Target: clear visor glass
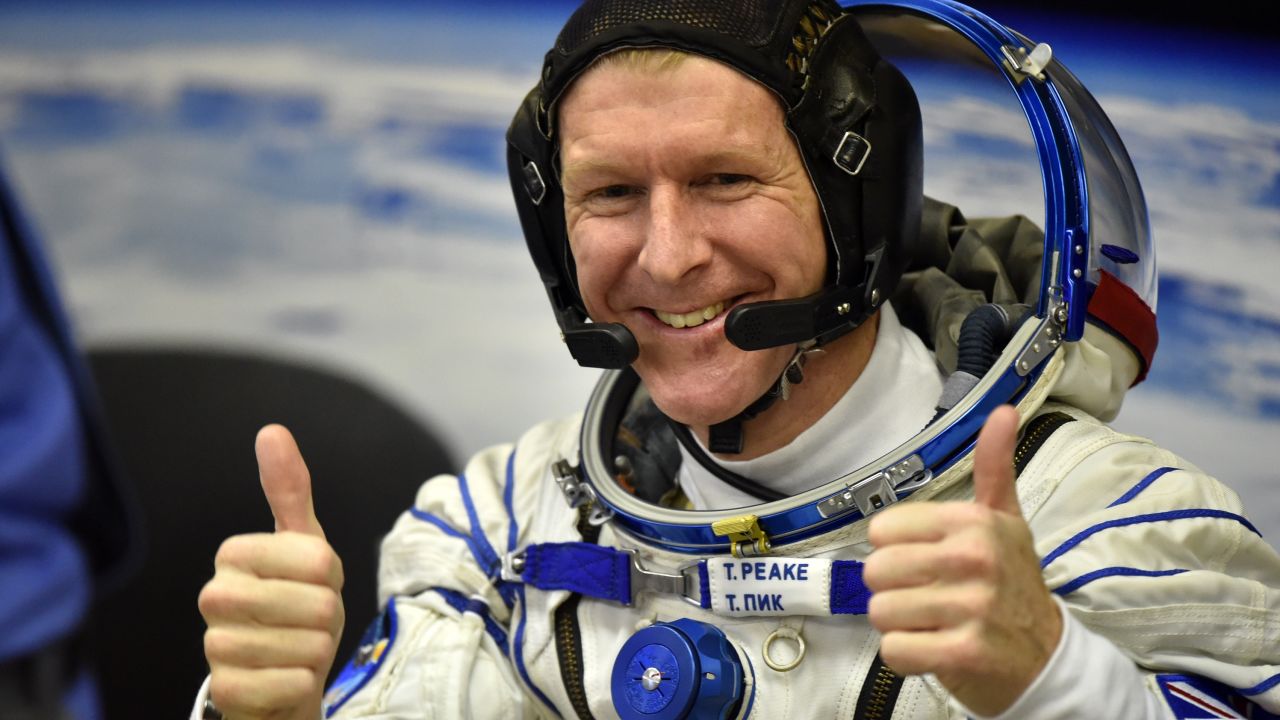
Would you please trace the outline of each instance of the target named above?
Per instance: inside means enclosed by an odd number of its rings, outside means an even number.
[[[1032,219],[1043,229],[1052,227],[1045,179],[1050,171],[1066,175],[1068,203],[1078,195],[1071,189],[1082,172],[1087,205],[1082,231],[1089,237],[1088,248],[1060,237],[1047,237],[1045,263],[1052,262],[1052,250],[1088,255],[1081,279],[1096,287],[1104,271],[1128,287],[1154,311],[1157,298],[1156,261],[1143,193],[1131,161],[1111,122],[1081,82],[1055,59],[1043,71],[1057,94],[1078,144],[1082,168],[1073,168],[1069,157],[1064,157],[1065,169],[1041,168],[1042,153],[1031,127],[1047,118],[1056,119],[1054,108],[1026,109],[1014,89],[1016,73],[993,61],[977,44],[946,24],[907,10],[881,7],[856,7],[856,16],[879,52],[905,74],[918,94],[924,120],[925,160],[925,192],[931,197],[957,206],[968,218],[1019,215]],[[1031,49],[1035,44],[1023,37],[1022,44]],[[1026,77],[1017,82],[1040,82]]]
[[[1074,75],[1055,60],[1045,71],[1057,88],[1074,127],[1083,158],[1088,195],[1090,248],[1088,270],[1089,281],[1096,284],[1100,281],[1100,271],[1108,272],[1134,291],[1154,313],[1157,301],[1157,265],[1145,200],[1131,160],[1114,127],[1097,102]]]

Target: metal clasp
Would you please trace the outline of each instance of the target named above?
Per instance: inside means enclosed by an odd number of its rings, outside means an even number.
[[[1054,285],[1048,289],[1049,300],[1046,316],[1041,322],[1031,340],[1015,360],[1015,371],[1021,378],[1027,375],[1062,344],[1069,315],[1069,310],[1060,286]],[[1051,258],[1051,277],[1056,279],[1061,255],[1055,250]]]
[[[593,526],[599,526],[611,521],[614,512],[602,502],[591,485],[583,480],[577,468],[563,458],[554,462],[551,469],[554,479],[570,508],[575,509],[587,504],[590,510],[586,521]]]
[[[897,497],[892,484],[887,474],[882,472],[858,484],[850,489],[853,501],[864,517],[897,502]]]
[[[568,461],[562,458],[554,462],[551,469],[556,483],[565,497],[566,501],[571,509],[576,508],[590,501],[591,497],[588,492],[587,487],[580,477],[575,466],[571,465]]]
[[[867,139],[856,133],[848,131],[843,136],[832,158],[837,167],[852,176],[857,176],[861,171],[871,152],[871,145]]]
[[[680,567],[675,574],[648,570],[641,565],[636,550],[628,550],[631,556],[630,582],[631,586],[631,601],[628,605],[634,605],[636,596],[641,592],[648,592],[671,595],[677,595],[692,605],[701,607],[701,599],[700,577],[697,571],[698,566],[696,562]]]
[[[614,514],[612,509],[600,502],[593,489],[587,485],[587,489],[592,498],[589,513],[587,519],[589,525],[597,527],[606,524],[612,520]]]
[[[866,478],[819,502],[817,508],[821,517],[828,518],[848,512],[856,507],[864,517],[898,502],[898,494],[913,492],[928,483],[933,477],[932,472],[924,466],[923,459],[918,455],[913,455],[876,474]]]
[[[529,161],[524,165],[523,172],[525,181],[526,189],[531,199],[535,206],[540,205],[547,193],[547,186],[543,179],[537,164],[533,161]]]
[[[1004,58],[1006,68],[1017,83],[1027,78],[1031,78],[1042,82],[1046,79],[1043,71],[1048,65],[1052,59],[1052,48],[1046,43],[1036,43],[1028,53],[1027,48],[1008,45],[1000,47]]]
[[[523,573],[526,563],[526,550],[521,550],[504,555],[501,559],[500,579],[507,582],[523,583]]]
[[[771,544],[767,535],[759,525],[759,519],[757,515],[752,514],[734,517],[714,522],[711,527],[714,534],[718,536],[729,536],[732,555],[738,557],[756,556],[767,554],[771,549]]]

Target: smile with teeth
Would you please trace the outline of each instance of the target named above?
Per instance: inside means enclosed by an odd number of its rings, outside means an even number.
[[[687,313],[670,313],[655,309],[654,314],[664,323],[674,328],[679,329],[698,326],[714,318],[724,310],[725,303],[721,301],[702,309]]]

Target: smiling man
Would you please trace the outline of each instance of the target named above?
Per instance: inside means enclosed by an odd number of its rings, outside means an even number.
[[[671,419],[691,427],[705,444],[710,426],[743,411],[775,382],[796,353],[793,345],[745,353],[727,340],[723,324],[729,311],[741,304],[812,296],[822,288],[828,266],[821,209],[796,145],[784,126],[782,107],[768,89],[729,67],[706,58],[657,50],[605,56],[575,83],[560,103],[562,178],[567,232],[587,313],[595,322],[624,324],[635,336],[641,351],[633,366],[660,409]],[[795,387],[796,401],[781,403],[743,427],[747,439],[738,459],[749,459],[780,448],[828,411],[858,376],[870,355],[877,324],[872,320],[809,360],[809,381]],[[916,423],[923,427],[932,411],[931,398]],[[926,373],[940,387],[936,369]]]
[[[526,238],[570,352],[580,364],[608,368],[582,416],[540,424],[515,444],[479,453],[460,476],[429,480],[383,544],[378,593],[384,609],[328,693],[321,693],[342,628],[341,569],[314,513],[306,467],[286,430],[269,426],[257,439],[262,482],[277,532],[228,539],[200,599],[211,675],[193,717],[543,717],[1166,718],[1280,710],[1280,560],[1243,516],[1235,495],[1176,456],[1104,426],[1154,352],[1154,315],[1139,279],[1152,258],[1136,177],[1104,115],[1042,47],[1008,47],[999,71],[1036,90],[1044,131],[1069,158],[1077,138],[1114,153],[1085,192],[1058,192],[1080,178],[1069,162],[1050,169],[1048,237],[1020,218],[967,222],[955,209],[922,198],[920,112],[907,80],[879,54],[854,17],[832,3],[590,0],[567,23],[508,134],[511,181]],[[948,4],[914,1],[932,33],[948,23],[976,42],[1012,42],[1006,30]]]

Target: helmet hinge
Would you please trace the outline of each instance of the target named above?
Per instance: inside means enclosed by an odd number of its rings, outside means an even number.
[[[759,519],[757,515],[749,514],[713,522],[711,528],[713,533],[718,536],[728,536],[733,557],[743,557],[763,555],[768,553],[771,549],[771,544],[767,535],[759,525]]]
[[[1047,292],[1048,300],[1045,316],[1028,344],[1017,357],[1014,367],[1018,375],[1025,377],[1047,357],[1053,353],[1062,343],[1069,317],[1069,312],[1061,286],[1055,283],[1049,287]],[[1051,278],[1057,277],[1060,260],[1060,252],[1055,250],[1051,257]]]
[[[1030,78],[1043,82],[1046,78],[1043,71],[1052,59],[1052,48],[1046,43],[1038,43],[1028,52],[1026,48],[1007,45],[1001,46],[1001,51],[1004,57],[1003,65],[1016,83],[1021,83],[1024,79]]]

